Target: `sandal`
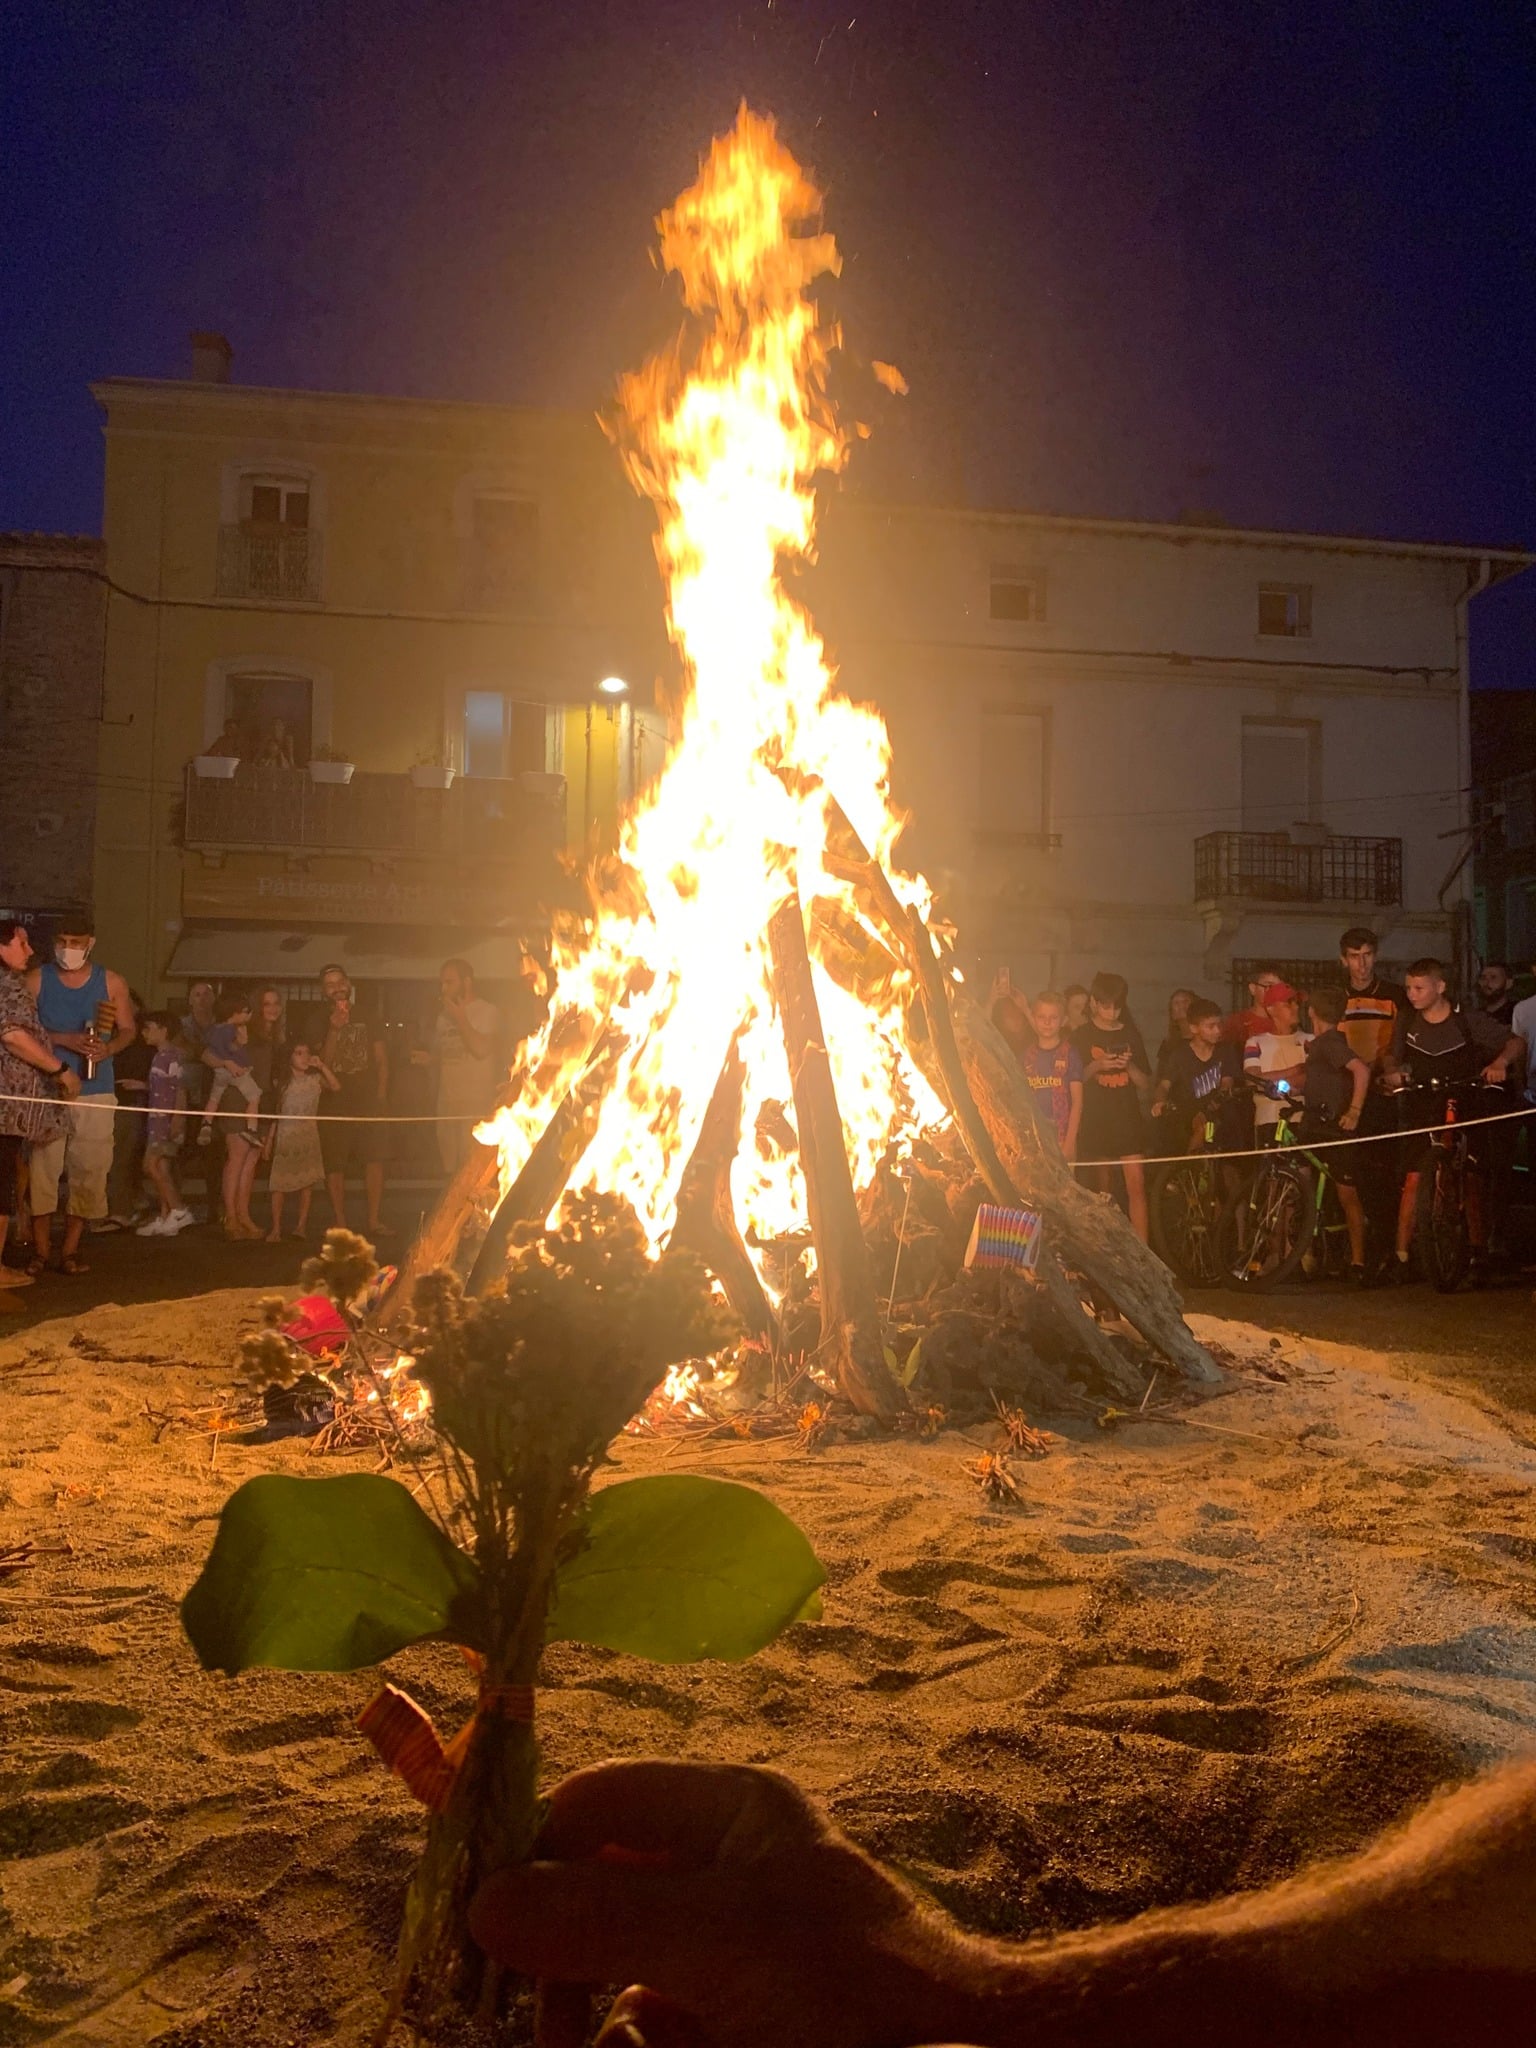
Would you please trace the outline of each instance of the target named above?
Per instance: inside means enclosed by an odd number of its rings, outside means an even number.
[[[29,1277],[35,1279],[48,1269],[48,1261],[44,1255],[34,1252],[28,1259],[22,1269]]]
[[[63,1276],[78,1277],[88,1273],[90,1269],[88,1264],[75,1255],[60,1257],[54,1269]]]

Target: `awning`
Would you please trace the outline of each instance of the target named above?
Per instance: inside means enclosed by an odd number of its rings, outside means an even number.
[[[339,963],[358,982],[418,981],[436,984],[442,962],[449,957],[468,959],[479,981],[515,981],[522,953],[516,936],[496,933],[478,939],[378,928],[289,932],[273,927],[207,925],[187,926],[179,936],[164,975],[171,980],[317,981],[326,964]]]

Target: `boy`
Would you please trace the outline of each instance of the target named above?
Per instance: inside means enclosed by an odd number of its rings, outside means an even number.
[[[194,1222],[193,1214],[182,1202],[171,1167],[182,1141],[184,1119],[172,1113],[186,1108],[182,1047],[177,1041],[177,1020],[170,1010],[146,1012],[141,1027],[141,1037],[153,1052],[146,1083],[148,1111],[146,1122],[144,1168],[159,1200],[159,1214],[138,1228],[138,1236],[173,1236]]]
[[[1183,1042],[1169,1047],[1164,1078],[1159,1081],[1152,1105],[1152,1115],[1164,1117],[1176,1135],[1171,1144],[1186,1138],[1190,1152],[1206,1149],[1206,1122],[1215,1122],[1215,1149],[1240,1150],[1245,1133],[1236,1128],[1242,1111],[1236,1092],[1241,1073],[1236,1047],[1224,1041],[1224,1022],[1219,1005],[1206,999],[1194,998],[1184,1014],[1190,1036]]]
[[[1079,1148],[1082,1159],[1122,1167],[1129,1220],[1143,1242],[1148,1241],[1148,1212],[1142,1161],[1145,1155],[1145,1134],[1138,1090],[1149,1084],[1148,1060],[1139,1031],[1124,1015],[1128,989],[1125,980],[1115,973],[1097,973],[1088,991],[1088,1020],[1071,1038],[1083,1066],[1084,1096]],[[1107,1171],[1097,1176],[1102,1187],[1109,1179]]]
[[[1299,1030],[1300,999],[1295,989],[1281,980],[1269,983],[1260,993],[1268,1028],[1250,1033],[1244,1045],[1243,1064],[1245,1074],[1271,1082],[1286,1082],[1294,1094],[1299,1092],[1304,1077],[1306,1050],[1311,1034]],[[1269,1143],[1280,1116],[1280,1103],[1271,1096],[1260,1093],[1255,1097],[1254,1114],[1256,1143]]]
[[[1312,1034],[1306,1048],[1302,1086],[1306,1136],[1310,1141],[1351,1134],[1359,1128],[1371,1077],[1370,1066],[1354,1052],[1341,1027],[1348,1002],[1344,990],[1325,987],[1309,997]],[[1354,1148],[1335,1146],[1328,1151],[1327,1160],[1347,1227],[1350,1246],[1350,1278],[1357,1286],[1366,1284],[1365,1215],[1357,1185]]]
[[[1017,1055],[1038,1110],[1049,1117],[1066,1161],[1076,1160],[1084,1091],[1082,1064],[1078,1052],[1065,1038],[1066,1004],[1063,996],[1051,990],[1036,997],[1029,1011],[1035,1042]]]
[[[252,1062],[247,1043],[252,1007],[249,997],[241,991],[222,996],[214,1008],[217,1020],[208,1033],[200,1061],[214,1073],[197,1140],[199,1147],[210,1146],[213,1140],[213,1117],[225,1093],[233,1089],[248,1105],[244,1128],[237,1134],[254,1147],[261,1145],[256,1112],[261,1099],[261,1089],[251,1070]]]

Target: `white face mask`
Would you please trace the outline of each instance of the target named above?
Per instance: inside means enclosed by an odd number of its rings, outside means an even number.
[[[90,947],[77,945],[60,945],[56,950],[56,959],[59,966],[66,972],[77,971],[86,965],[90,955]]]

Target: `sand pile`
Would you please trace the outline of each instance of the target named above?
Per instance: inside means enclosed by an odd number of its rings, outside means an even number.
[[[1075,1430],[1022,1472],[1024,1505],[989,1508],[961,1467],[975,1447],[959,1436],[852,1447],[625,1445],[623,1469],[702,1470],[764,1486],[806,1527],[830,1571],[826,1613],[747,1666],[665,1669],[568,1647],[551,1654],[541,1723],[552,1773],[610,1754],[653,1752],[778,1763],[820,1794],[846,1828],[977,1927],[1012,1933],[1072,1925],[1275,1878],[1315,1855],[1351,1848],[1436,1785],[1529,1743],[1536,1732],[1536,1454],[1471,1405],[1393,1377],[1378,1358],[1239,1332],[1232,1389],[1171,1421]],[[350,1726],[372,1681],[256,1673],[228,1682],[202,1674],[180,1636],[175,1605],[202,1562],[226,1491],[256,1470],[306,1468],[302,1445],[210,1451],[207,1437],[156,1432],[145,1411],[206,1404],[222,1383],[254,1295],[231,1292],[150,1308],[104,1308],[0,1344],[0,1544],[31,1539],[45,1554],[0,1585],[0,2045],[46,2039],[183,2048],[364,2041],[374,2020],[421,1816]],[[447,1652],[399,1659],[411,1687],[450,1729],[468,1704],[464,1671]],[[1202,1328],[1232,1348],[1233,1324]]]

